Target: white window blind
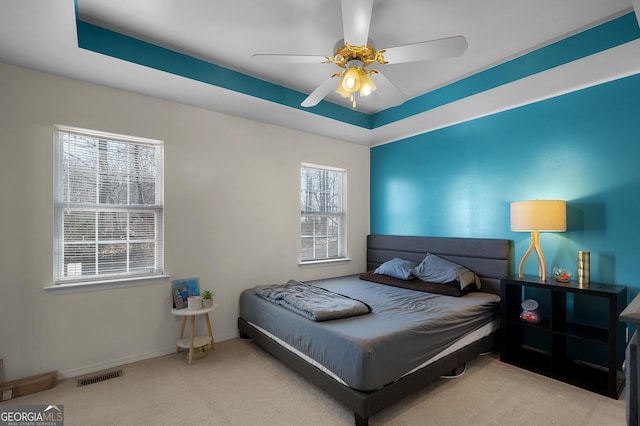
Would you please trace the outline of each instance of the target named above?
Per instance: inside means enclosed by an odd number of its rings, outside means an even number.
[[[62,284],[84,281],[97,281],[163,274],[163,144],[158,141],[59,126],[55,126],[54,203],[54,284]]]
[[[301,262],[342,258],[346,256],[345,232],[346,226],[345,221],[346,209],[344,185],[346,180],[346,170],[307,164],[302,164],[301,169],[301,249],[300,258]]]

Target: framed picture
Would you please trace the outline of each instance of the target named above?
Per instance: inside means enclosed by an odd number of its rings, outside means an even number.
[[[172,284],[173,305],[174,309],[182,309],[187,307],[188,291],[188,287],[183,285],[183,286]]]
[[[180,309],[187,308],[188,304],[187,301],[189,296],[200,296],[199,278],[188,278],[186,279],[180,279],[172,280],[172,287],[173,307],[176,309]]]

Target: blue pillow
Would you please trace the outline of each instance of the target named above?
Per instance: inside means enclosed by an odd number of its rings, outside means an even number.
[[[419,264],[408,260],[397,258],[395,258],[382,264],[374,270],[374,273],[377,274],[385,275],[404,280],[409,280],[414,278],[411,271]]]
[[[460,283],[460,289],[464,291],[468,291],[474,287],[468,287],[475,284],[475,289],[479,290],[481,285],[480,280],[475,273],[463,266],[439,257],[430,253],[410,272],[415,276],[422,281],[433,283],[440,283],[444,284],[456,281]]]

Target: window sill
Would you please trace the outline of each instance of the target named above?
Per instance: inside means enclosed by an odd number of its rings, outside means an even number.
[[[307,267],[322,266],[326,266],[338,263],[345,263],[351,261],[351,258],[347,257],[339,257],[341,258],[324,259],[320,260],[306,261],[299,261],[298,264],[299,267]]]
[[[44,290],[52,294],[67,294],[97,291],[138,286],[165,284],[165,280],[171,276],[168,275],[152,275],[154,276],[134,277],[96,281],[77,282],[66,284],[58,284],[44,287]]]

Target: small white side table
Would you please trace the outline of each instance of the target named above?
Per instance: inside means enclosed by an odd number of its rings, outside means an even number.
[[[211,343],[211,348],[214,349],[214,341],[211,324],[210,325],[209,313],[218,307],[214,302],[212,306],[195,310],[183,309],[172,309],[171,314],[178,316],[182,316],[182,320],[180,336],[179,340],[177,342],[177,347],[176,352],[179,352],[181,348],[188,349],[188,363],[191,364],[192,360],[194,347],[199,347]],[[209,335],[207,336],[195,336],[195,321],[197,316],[204,315]],[[187,318],[190,318],[190,333],[189,338],[184,338],[184,332]]]

